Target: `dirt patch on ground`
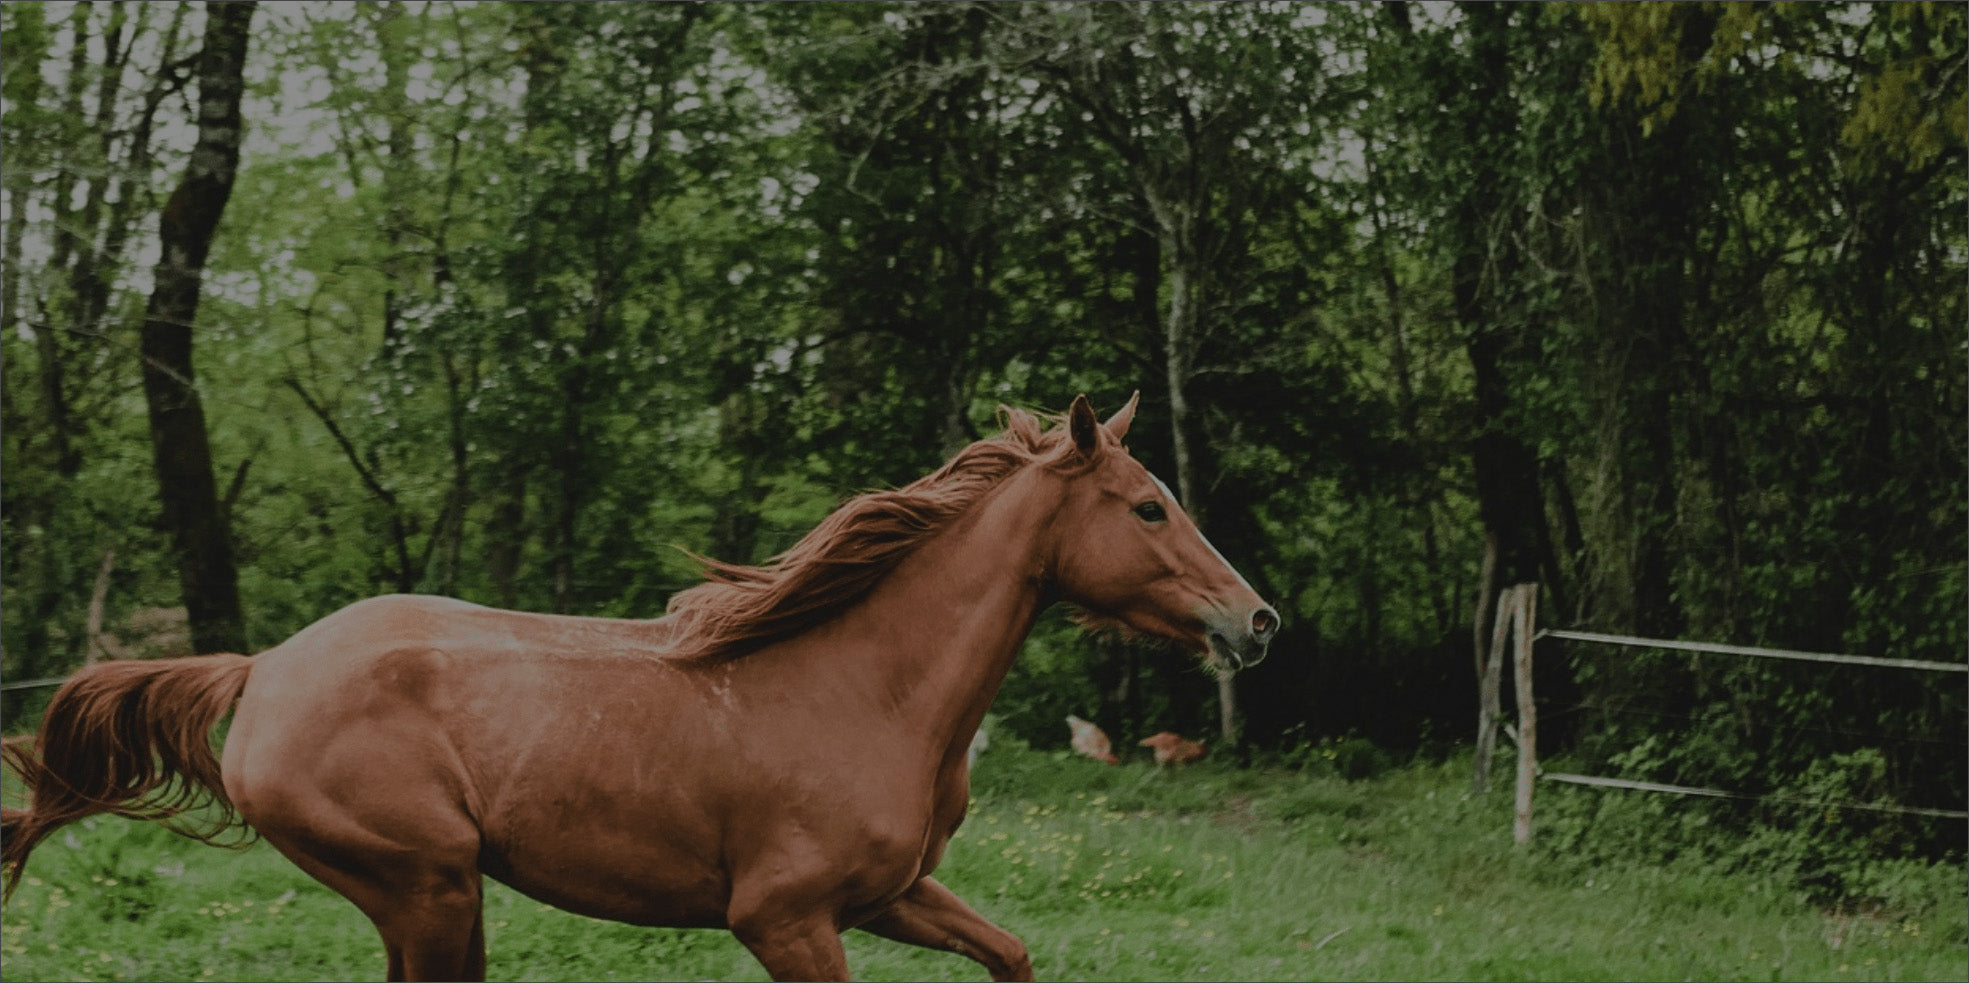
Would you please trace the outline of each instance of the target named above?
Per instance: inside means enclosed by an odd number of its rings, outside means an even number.
[[[1255,831],[1261,823],[1251,795],[1237,794],[1229,798],[1222,807],[1213,813],[1213,818],[1219,823],[1248,832]]]

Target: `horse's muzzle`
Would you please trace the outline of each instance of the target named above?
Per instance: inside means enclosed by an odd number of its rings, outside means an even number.
[[[1261,606],[1238,623],[1232,618],[1225,618],[1219,623],[1210,626],[1206,633],[1211,663],[1222,671],[1233,672],[1256,665],[1266,657],[1269,643],[1276,634],[1280,621],[1278,614],[1268,606]]]

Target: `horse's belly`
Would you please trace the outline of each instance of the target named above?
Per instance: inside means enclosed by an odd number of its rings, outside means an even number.
[[[728,883],[720,872],[684,856],[664,856],[633,843],[569,843],[549,849],[501,850],[489,843],[480,865],[485,874],[534,899],[575,914],[648,926],[724,928],[730,893]]]

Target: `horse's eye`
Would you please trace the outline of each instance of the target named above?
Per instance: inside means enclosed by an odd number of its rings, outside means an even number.
[[[1146,522],[1154,523],[1166,521],[1167,517],[1165,510],[1158,502],[1150,501],[1141,503],[1133,508],[1133,513]]]

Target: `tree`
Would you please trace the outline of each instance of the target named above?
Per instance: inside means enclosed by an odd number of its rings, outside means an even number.
[[[245,651],[246,639],[229,524],[218,498],[204,411],[193,368],[192,341],[207,254],[234,184],[242,137],[241,103],[249,26],[256,6],[253,2],[208,2],[204,42],[195,70],[199,86],[198,135],[183,179],[166,203],[159,219],[161,254],[141,334],[144,387],[163,522],[171,536],[195,652]]]
[[[242,607],[274,638],[367,593],[408,588],[533,609],[648,615],[694,576],[684,548],[744,563],[784,548],[846,494],[912,479],[990,423],[996,401],[1038,408],[1144,392],[1132,448],[1207,524],[1211,538],[1288,617],[1271,660],[1215,698],[1186,653],[1076,637],[1065,621],[1043,623],[1001,696],[1005,725],[1038,744],[1060,740],[1059,716],[1100,711],[1109,729],[1215,730],[1233,709],[1252,748],[1356,735],[1405,751],[1468,735],[1470,608],[1491,537],[1497,580],[1539,579],[1553,593],[1546,624],[1946,659],[1966,637],[1963,324],[1965,15],[1960,5],[1321,5],[1317,4],[457,5],[379,1],[260,9],[245,115],[259,125],[207,260],[196,376],[211,457],[241,464],[217,496],[232,528]],[[189,84],[200,5],[7,4],[0,151],[0,474],[5,671],[49,675],[76,662],[91,578],[114,548],[103,624],[178,598],[177,552],[148,521],[148,418],[134,410],[149,224],[183,161],[166,119]],[[1791,665],[1581,654],[1540,660],[1538,691],[1577,732],[1583,764],[1625,762],[1657,779],[1750,789],[1876,757],[1891,763],[1867,792],[1932,806],[1960,800],[1962,692],[1932,680],[1826,679]],[[1643,724],[1676,752],[1636,758]]]
[[[1257,211],[1293,201],[1279,186],[1291,181],[1289,163],[1295,135],[1308,131],[1306,116],[1319,75],[1314,46],[1295,43],[1307,26],[1302,8],[1265,4],[1194,7],[1094,5],[1025,6],[1009,17],[1008,60],[1050,85],[1067,112],[1078,114],[1091,141],[1117,163],[1134,206],[1127,218],[1156,244],[1162,304],[1153,347],[1159,356],[1177,496],[1201,527],[1210,521],[1198,409],[1191,400],[1199,375],[1222,366],[1205,361],[1212,352],[1232,363],[1252,354],[1234,346],[1212,348],[1229,330],[1220,315],[1223,271],[1243,266],[1255,232],[1248,225]],[[1219,678],[1220,730],[1227,744],[1237,739],[1236,690],[1229,676]]]
[[[6,7],[8,66],[0,180],[5,186],[5,259],[0,261],[0,341],[8,380],[0,397],[6,461],[4,588],[20,618],[7,620],[8,650],[30,676],[78,655],[91,567],[104,551],[134,547],[149,534],[106,519],[142,507],[122,493],[130,477],[118,454],[106,453],[102,438],[122,420],[120,401],[136,379],[119,328],[126,322],[126,255],[138,223],[149,219],[153,173],[152,129],[160,104],[183,86],[179,45],[184,6],[73,5],[59,31],[50,29],[44,4]],[[133,71],[153,78],[146,87],[128,83]],[[152,16],[169,10],[162,24]]]
[[[1007,319],[999,282],[1009,252],[1001,231],[1014,223],[1020,129],[1008,108],[1022,100],[986,55],[993,20],[985,8],[972,4],[905,4],[820,11],[785,7],[782,31],[766,25],[768,62],[794,99],[815,143],[809,162],[815,187],[800,198],[799,218],[824,231],[813,263],[825,286],[815,300],[829,308],[834,328],[819,339],[799,339],[808,350],[824,349],[829,367],[819,381],[841,407],[840,435],[904,471],[930,466],[980,436],[972,411],[979,383],[990,369],[1029,354],[1041,343]],[[877,437],[897,419],[918,420],[915,426]],[[875,397],[889,392],[902,396],[909,412]],[[883,388],[867,387],[870,372],[887,376]],[[881,481],[909,480],[901,473],[889,473]]]

